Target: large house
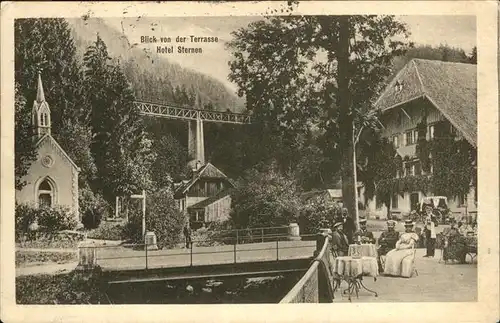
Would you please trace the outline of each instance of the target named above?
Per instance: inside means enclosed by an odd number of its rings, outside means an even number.
[[[27,184],[20,190],[16,191],[16,201],[19,203],[29,203],[33,204],[37,207],[52,207],[58,205],[67,207],[74,212],[75,216],[80,223],[79,211],[78,192],[78,177],[80,169],[66,153],[51,135],[51,114],[49,106],[45,99],[44,91],[40,74],[38,74],[38,82],[37,95],[32,110],[32,123],[36,133],[33,140],[36,140],[37,158],[31,165],[26,175],[22,179]]]
[[[188,214],[192,228],[197,229],[208,223],[212,222],[225,220],[229,218],[231,207],[231,199],[230,195],[231,189],[235,187],[226,175],[209,162],[192,170],[192,178],[176,185],[174,196],[180,210]]]
[[[477,149],[477,126],[476,93],[477,84],[476,65],[417,59],[413,59],[398,73],[375,103],[375,108],[381,112],[379,120],[383,126],[382,136],[389,139],[395,146],[397,153],[404,159],[402,175],[398,172],[397,177],[422,175],[426,175],[417,156],[416,150],[418,135],[417,126],[425,113],[427,120],[427,140],[433,139],[436,124],[447,127],[458,137],[466,139],[469,144]],[[424,196],[432,196],[434,192],[413,191],[402,194],[393,194],[390,205],[390,212],[404,214],[410,212]],[[477,194],[472,184],[469,193],[463,196],[454,196],[448,197],[448,205],[453,212],[468,212],[476,210],[477,200]],[[387,214],[387,206],[377,201],[375,196],[372,200],[367,201],[367,209],[373,214],[380,216]],[[430,168],[428,175],[433,174]]]

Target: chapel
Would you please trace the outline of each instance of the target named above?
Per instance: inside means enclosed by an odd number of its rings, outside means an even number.
[[[82,222],[79,214],[78,189],[78,177],[80,169],[72,160],[52,136],[51,133],[51,113],[49,105],[45,99],[44,91],[42,83],[41,74],[38,73],[37,95],[32,108],[32,122],[34,129],[34,140],[36,141],[37,157],[32,163],[26,176],[22,179],[27,184],[20,190],[16,191],[16,201],[19,203],[28,203],[33,204],[37,207],[53,207],[57,205],[68,207],[72,210],[77,218],[78,222]]]

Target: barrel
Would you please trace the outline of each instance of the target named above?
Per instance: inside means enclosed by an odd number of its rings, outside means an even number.
[[[149,250],[158,250],[157,243],[157,238],[154,232],[148,231],[145,235],[145,243],[148,251]]]
[[[300,229],[298,224],[296,223],[290,223],[288,227],[288,232],[289,240],[296,241],[297,241],[301,240],[300,233]]]

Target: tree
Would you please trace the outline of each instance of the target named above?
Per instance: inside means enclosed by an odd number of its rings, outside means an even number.
[[[472,64],[477,64],[477,48],[478,47],[474,46],[471,53],[468,57],[468,61]]]
[[[105,199],[111,204],[116,196],[129,196],[143,190],[151,187],[150,167],[155,156],[151,151],[151,141],[146,137],[139,112],[133,105],[134,97],[127,81],[120,67],[110,62],[106,45],[97,34],[96,42],[90,46],[84,56],[86,88],[88,95],[89,104],[92,108],[91,120],[93,135],[93,140],[91,148],[97,169],[97,179],[93,183],[95,187],[100,189]]]
[[[405,40],[408,35],[405,25],[395,20],[393,16],[295,16],[291,17],[274,17],[255,22],[233,33],[234,38],[229,44],[233,57],[229,78],[239,86],[239,95],[247,95],[247,109],[252,110],[257,120],[264,122],[281,134],[285,143],[290,143],[310,132],[313,125],[318,126],[324,136],[328,138],[324,151],[331,156],[340,154],[344,202],[351,214],[355,214],[353,171],[353,123],[360,123],[364,114],[371,106],[371,102],[381,90],[385,80],[390,75],[392,58],[403,54],[409,43]],[[395,40],[400,35],[404,40]]]
[[[283,225],[287,225],[292,221],[296,221],[300,210],[299,195],[295,181],[292,178],[281,175],[277,169],[276,164],[259,169],[255,168],[248,171],[239,182],[236,189],[232,192],[232,210],[231,217],[233,222],[237,228],[268,227]]]
[[[19,190],[23,188],[26,184],[23,178],[27,173],[32,162],[36,160],[38,154],[36,147],[36,140],[34,136],[31,120],[31,109],[26,104],[26,100],[19,92],[19,86],[16,82],[15,89],[15,188]]]
[[[375,195],[377,200],[386,205],[388,218],[390,218],[390,203],[392,194],[395,192],[393,179],[396,177],[398,171],[402,174],[402,160],[391,142],[386,138],[381,137],[379,132],[372,131],[368,131],[369,133],[365,136],[370,138],[370,140],[364,140],[360,141],[359,150],[359,161],[363,161],[364,166],[358,172],[359,178],[363,183],[365,187],[365,195],[366,199],[372,199]]]
[[[85,144],[89,142],[90,128],[89,120],[90,112],[90,107],[86,104],[81,65],[77,58],[75,45],[68,24],[64,19],[54,18],[47,19],[16,19],[14,27],[15,31],[15,77],[17,85],[18,96],[24,98],[30,108],[16,111],[16,120],[20,122],[18,127],[28,127],[31,119],[31,105],[35,98],[37,91],[37,74],[41,72],[45,95],[51,110],[51,119],[52,135],[70,157],[82,170],[80,174],[80,185],[94,176],[95,168],[90,152],[90,147]],[[16,137],[27,135],[27,129],[16,130]],[[20,152],[19,161],[24,159],[22,149],[18,147]],[[20,144],[24,141],[19,138]]]

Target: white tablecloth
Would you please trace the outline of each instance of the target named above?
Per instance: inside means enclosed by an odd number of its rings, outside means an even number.
[[[377,250],[375,245],[373,244],[351,244],[350,246],[349,244],[348,255],[351,256],[372,257],[377,257]]]
[[[354,258],[350,256],[336,257],[333,264],[333,271],[339,275],[345,276],[354,277],[361,275],[376,277],[378,276],[378,266],[376,257],[368,257]]]

